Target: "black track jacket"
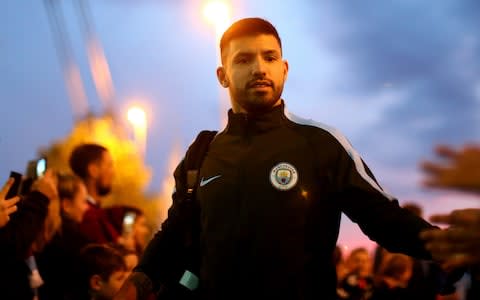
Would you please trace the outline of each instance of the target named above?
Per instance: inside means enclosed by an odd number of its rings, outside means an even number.
[[[366,165],[344,136],[334,129],[310,120],[301,120],[286,113],[283,104],[262,115],[235,114],[230,111],[227,127],[217,135],[211,144],[200,171],[197,194],[200,211],[191,217],[200,221],[201,260],[200,275],[202,295],[206,299],[334,299],[336,280],[332,257],[339,231],[340,217],[342,212],[359,225],[365,234],[388,250],[426,259],[430,258],[418,236],[419,232],[432,226],[400,207],[395,199],[383,191]],[[182,161],[175,171],[176,187],[168,218],[150,244],[136,271],[145,272],[154,282],[167,281],[168,270],[181,254],[182,224],[186,218],[178,204],[185,191],[184,166]]]

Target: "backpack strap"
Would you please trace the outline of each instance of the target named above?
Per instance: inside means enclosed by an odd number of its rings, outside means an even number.
[[[186,173],[186,180],[187,188],[186,193],[188,201],[189,200],[193,199],[194,195],[198,182],[198,174],[205,156],[208,150],[210,144],[216,135],[218,131],[205,131],[200,132],[193,143],[189,148],[184,161]]]
[[[185,288],[191,291],[197,290],[199,283],[199,277],[198,279],[200,260],[200,243],[199,239],[200,235],[200,230],[198,210],[200,209],[198,201],[196,201],[195,193],[198,185],[198,174],[211,142],[217,134],[217,131],[201,131],[189,148],[184,159],[184,167],[186,179],[186,190],[184,190],[184,197],[182,201],[183,215],[187,221],[185,224],[183,240],[185,251],[183,260],[183,264],[185,268],[183,274],[178,283],[184,288],[176,289],[174,288],[172,299],[182,298],[178,296],[182,293],[182,289]],[[191,298],[191,296],[184,299]]]

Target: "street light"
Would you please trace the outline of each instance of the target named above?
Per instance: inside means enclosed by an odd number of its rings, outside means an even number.
[[[204,16],[208,22],[214,26],[216,35],[216,40],[219,40],[224,30],[228,27],[231,17],[231,9],[229,5],[228,5],[226,1],[217,0],[213,0],[206,3],[204,7],[203,12]]]
[[[231,6],[230,1],[226,0],[211,0],[206,2],[203,9],[203,14],[205,19],[214,27],[215,33],[216,52],[217,64],[221,65],[221,55],[219,47],[219,43],[223,32],[227,29],[230,24],[231,20]],[[227,121],[227,117],[224,112],[229,109],[230,103],[226,90],[224,88],[220,88],[219,93],[219,112],[220,128],[222,128],[226,125]]]
[[[128,109],[127,116],[128,121],[131,123],[134,131],[134,139],[141,154],[143,156],[145,155],[146,145],[147,120],[145,111],[141,108],[137,106],[133,106]]]

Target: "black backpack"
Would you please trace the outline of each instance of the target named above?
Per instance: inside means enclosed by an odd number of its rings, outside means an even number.
[[[186,188],[182,201],[184,222],[184,233],[183,240],[185,252],[179,255],[184,258],[181,263],[182,269],[178,271],[181,276],[177,283],[162,287],[157,295],[159,299],[191,300],[200,298],[200,292],[198,286],[199,282],[200,260],[200,233],[199,204],[196,199],[196,192],[199,182],[198,174],[210,144],[216,135],[218,131],[201,131],[189,148],[184,159]]]

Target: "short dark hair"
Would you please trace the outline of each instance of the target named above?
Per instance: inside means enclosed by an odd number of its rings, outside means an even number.
[[[83,144],[76,147],[72,152],[70,157],[69,162],[70,167],[74,173],[82,179],[86,179],[88,176],[88,165],[93,162],[97,162],[101,160],[104,152],[108,152],[107,148],[97,144]]]
[[[124,259],[122,254],[119,250],[104,244],[89,244],[81,249],[79,259],[81,271],[81,275],[83,284],[87,284],[92,276],[99,275],[104,280],[108,280],[109,278],[114,272],[126,270]]]
[[[253,36],[262,34],[273,35],[279,43],[280,49],[282,48],[281,40],[278,33],[276,29],[270,22],[266,20],[261,18],[256,17],[254,18],[247,18],[241,19],[233,23],[223,34],[220,41],[220,51],[222,59],[223,57],[223,53],[229,42],[234,39],[247,36]]]

